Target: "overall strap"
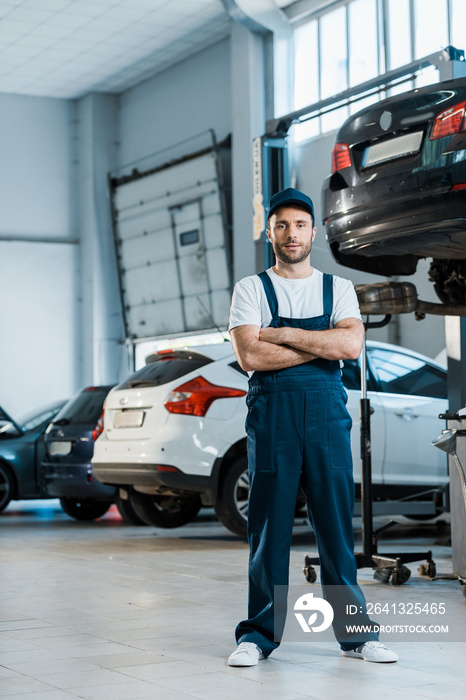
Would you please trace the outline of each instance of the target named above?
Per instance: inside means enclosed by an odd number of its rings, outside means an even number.
[[[331,317],[333,309],[333,276],[327,273],[323,273],[323,314]]]
[[[278,302],[273,284],[269,276],[265,270],[258,275],[263,285],[266,296],[272,317],[272,320],[278,316]]]

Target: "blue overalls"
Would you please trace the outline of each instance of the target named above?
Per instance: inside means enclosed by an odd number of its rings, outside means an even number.
[[[354,503],[354,487],[350,438],[351,418],[346,408],[347,395],[342,385],[339,361],[317,359],[304,364],[276,371],[256,371],[250,378],[247,399],[248,413],[246,421],[248,465],[251,486],[248,516],[248,537],[250,549],[248,619],[239,623],[236,629],[236,642],[255,642],[266,657],[279,645],[286,617],[286,588],[280,588],[281,600],[274,596],[274,586],[288,587],[289,561],[294,516],[300,482],[307,497],[309,518],[315,534],[320,558],[321,581],[324,595],[331,603],[332,590],[325,586],[345,586],[345,604],[353,604],[364,611],[356,622],[369,624],[364,596],[358,585],[352,522]],[[333,305],[333,277],[326,273],[323,277],[323,315],[299,320],[278,315],[278,303],[272,281],[265,271],[259,275],[263,285],[272,316],[271,327],[289,326],[309,330],[325,330],[329,328]],[[368,640],[379,638],[373,632],[360,635],[357,640],[345,635],[340,616],[334,606],[334,633],[342,649],[353,649]]]

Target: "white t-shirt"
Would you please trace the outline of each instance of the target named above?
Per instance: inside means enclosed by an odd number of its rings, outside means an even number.
[[[290,318],[310,318],[323,315],[323,273],[314,268],[311,276],[304,279],[287,279],[276,274],[270,267],[267,272],[272,281],[278,301],[278,314],[283,317]],[[257,274],[242,279],[235,285],[230,312],[229,330],[242,325],[255,325],[263,328],[269,326],[272,318],[262,282]],[[330,327],[334,327],[338,322],[346,318],[361,318],[356,293],[351,281],[333,275],[333,309],[330,322]]]

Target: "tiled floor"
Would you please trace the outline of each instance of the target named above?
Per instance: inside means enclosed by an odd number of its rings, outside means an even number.
[[[401,656],[397,664],[379,665],[341,657],[336,643],[285,643],[267,660],[252,668],[229,668],[225,660],[234,646],[233,628],[246,612],[247,545],[221,527],[207,510],[192,525],[174,531],[124,526],[114,508],[98,523],[78,523],[65,516],[55,502],[12,503],[0,517],[0,700],[33,700],[136,700],[140,698],[222,700],[297,700],[302,698],[360,700],[386,698],[460,698],[466,695],[466,631],[462,642],[401,642],[391,645]],[[383,550],[433,549],[439,573],[451,573],[448,527],[437,524],[415,524],[401,518],[402,524],[384,535]],[[398,588],[373,581],[371,569],[360,570],[360,581],[379,593],[384,589],[408,602],[428,593],[434,601],[447,601],[457,616],[466,618],[466,602],[456,581],[428,581],[419,577],[414,562],[410,582]],[[315,553],[314,537],[304,525],[297,522],[291,558],[291,584],[303,584],[302,564],[304,553]],[[355,520],[356,536],[360,536],[360,520]]]

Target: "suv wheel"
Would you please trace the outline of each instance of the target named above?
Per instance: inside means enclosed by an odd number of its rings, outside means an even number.
[[[0,463],[0,512],[4,510],[14,495],[14,483],[10,472],[8,468]]]
[[[220,487],[217,501],[215,505],[215,511],[220,522],[228,529],[235,534],[245,537],[247,534],[247,521],[250,486],[246,456],[242,456],[235,460],[230,466]]]
[[[116,505],[119,512],[124,522],[128,524],[142,526],[146,526],[147,524],[143,519],[138,516],[135,510],[128,497],[124,500],[119,494],[116,499]]]
[[[145,494],[132,490],[129,495],[130,503],[136,513],[146,524],[162,528],[174,528],[182,526],[193,520],[198,513],[201,507],[201,501],[199,496],[185,497],[181,497],[157,495]]]
[[[97,519],[105,514],[111,506],[111,502],[107,501],[101,501],[89,499],[83,499],[83,500],[68,498],[61,498],[60,501],[62,508],[66,514],[75,519],[82,521],[91,521]]]

